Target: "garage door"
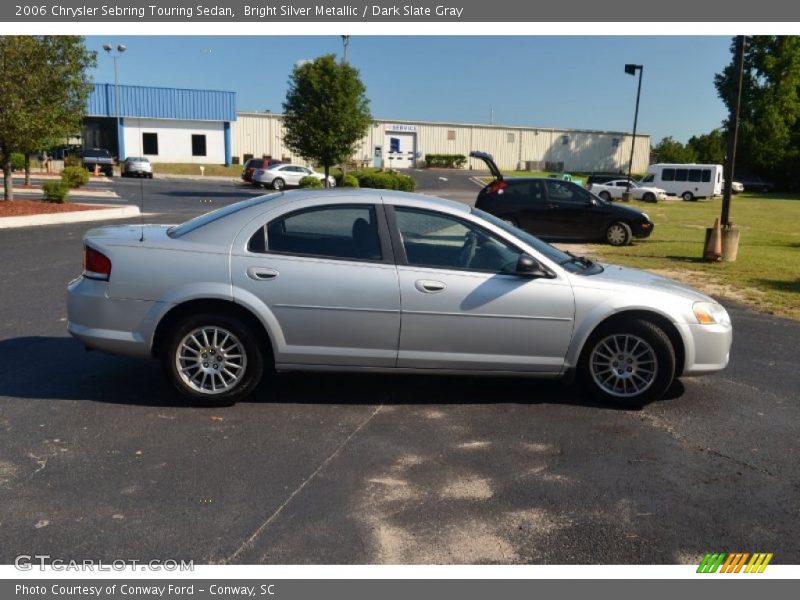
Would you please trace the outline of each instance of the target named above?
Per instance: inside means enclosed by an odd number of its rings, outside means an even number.
[[[411,168],[415,166],[416,133],[402,132],[387,132],[385,138],[384,147],[385,155],[384,166],[388,166],[396,169]]]

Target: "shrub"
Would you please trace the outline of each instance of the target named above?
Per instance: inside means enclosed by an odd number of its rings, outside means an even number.
[[[425,159],[426,167],[431,168],[463,168],[467,161],[466,157],[461,154],[426,154]]]
[[[299,188],[320,188],[324,187],[323,182],[319,179],[315,177],[311,176],[306,176],[301,179],[299,183]]]
[[[12,171],[19,171],[24,169],[25,163],[24,155],[21,153],[12,153],[10,159],[11,167]]]
[[[63,204],[66,200],[69,190],[68,185],[62,181],[47,181],[42,184],[42,188],[44,193],[45,199],[52,203]]]
[[[414,179],[406,175],[400,174],[396,176],[398,185],[396,189],[406,192],[414,192],[416,185]]]
[[[352,174],[347,174],[342,177],[340,182],[337,184],[342,187],[355,188],[360,187],[359,181],[357,177]]]
[[[64,160],[64,167],[82,167],[81,159],[77,155],[69,154],[70,155],[65,155]]]
[[[82,167],[76,166],[68,166],[63,169],[61,173],[61,178],[64,184],[65,184],[70,188],[74,189],[86,184],[90,181],[90,177],[88,171]]]
[[[397,190],[410,192],[415,189],[415,181],[410,177],[406,175],[384,172],[379,172],[368,171],[364,172],[356,172],[352,174],[358,181],[359,187],[364,188]]]

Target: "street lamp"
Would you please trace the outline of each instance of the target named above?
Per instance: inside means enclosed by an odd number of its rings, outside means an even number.
[[[347,64],[347,56],[350,36],[348,35],[342,35],[341,38],[342,38],[343,50],[343,62]]]
[[[114,68],[115,105],[115,114],[117,130],[117,160],[122,159],[122,154],[120,128],[120,112],[119,108],[120,104],[118,68],[118,60],[127,49],[125,45],[119,43],[116,47],[117,54],[112,55],[113,45],[106,43],[101,47],[112,57]]]
[[[628,173],[626,184],[626,191],[623,196],[624,201],[630,201],[631,196],[630,192],[632,172],[632,166],[634,155],[637,128],[640,97],[643,69],[643,65],[629,64],[625,64],[624,70],[627,75],[635,76],[637,69],[639,72],[639,76],[637,92],[634,122]]]

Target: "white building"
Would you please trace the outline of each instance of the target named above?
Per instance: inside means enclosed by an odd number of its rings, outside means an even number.
[[[625,172],[630,158],[632,136],[623,132],[434,122],[376,119],[363,139],[359,150],[352,159],[366,166],[388,166],[399,168],[423,166],[425,154],[461,154],[467,157],[472,149],[490,152],[501,169]],[[231,126],[231,153],[233,161],[244,162],[251,157],[266,156],[303,162],[283,144],[282,115],[273,113],[240,112]],[[645,172],[649,163],[650,149],[650,135],[637,133],[632,170],[638,173]],[[467,160],[466,168],[485,169],[481,161]]]

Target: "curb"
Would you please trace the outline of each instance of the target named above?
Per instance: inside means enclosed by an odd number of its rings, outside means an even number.
[[[154,173],[154,179],[163,179],[203,181],[222,181],[233,182],[242,181],[240,177],[234,176],[217,176],[207,175],[209,176],[191,175],[171,174],[165,173]]]
[[[106,207],[94,210],[73,211],[69,212],[5,217],[0,218],[0,229],[36,226],[104,220],[119,219],[140,216],[140,211],[138,206],[108,207],[108,205],[98,205]]]

